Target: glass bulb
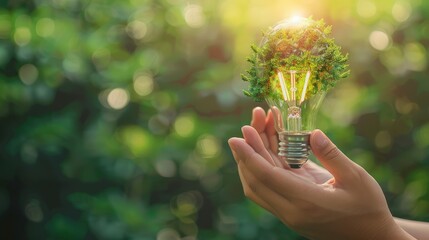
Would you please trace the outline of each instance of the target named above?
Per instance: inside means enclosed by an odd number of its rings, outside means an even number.
[[[244,91],[245,95],[251,97],[256,101],[266,100],[272,111],[275,123],[275,128],[279,136],[279,146],[278,153],[279,157],[288,163],[291,168],[300,168],[308,159],[310,148],[309,140],[311,132],[315,127],[316,115],[328,89],[332,88],[339,79],[347,77],[349,73],[347,61],[347,55],[343,55],[340,48],[329,35],[331,31],[331,27],[324,24],[323,20],[315,21],[310,18],[304,18],[294,17],[294,18],[282,21],[265,33],[260,46],[252,46],[253,53],[247,61],[252,65],[242,76],[243,80],[250,83],[249,89]]]
[[[287,70],[277,71],[277,79],[280,86],[282,98],[278,98],[266,97],[266,101],[270,107],[274,118],[275,128],[279,137],[279,146],[278,153],[279,157],[287,162],[291,168],[300,168],[308,159],[310,150],[309,139],[311,131],[315,129],[315,123],[318,110],[326,94],[326,91],[320,91],[310,97],[307,97],[308,86],[311,80],[313,73],[309,70],[305,71]]]
[[[279,137],[279,145],[278,154],[280,158],[288,163],[291,168],[300,168],[308,159],[310,152],[309,138],[311,133],[315,128],[316,115],[327,91],[320,90],[314,91],[314,78],[317,74],[316,66],[310,66],[298,60],[295,65],[292,59],[290,64],[279,64],[278,68],[271,71],[270,82],[271,92],[275,93],[264,98],[270,107],[274,117],[275,127]],[[286,42],[285,39],[290,38],[292,34],[298,33],[303,35],[312,30],[313,38],[325,38],[324,34],[317,29],[308,29],[308,26],[315,22],[310,19],[296,17],[281,22],[272,28],[271,32],[262,40],[261,47],[267,44],[277,51],[273,54],[282,60],[296,56],[302,57],[303,54],[302,49],[306,49],[314,56],[323,54],[322,48],[313,44],[314,40],[303,37],[297,38],[296,42]],[[273,36],[281,35],[276,41],[273,41]]]

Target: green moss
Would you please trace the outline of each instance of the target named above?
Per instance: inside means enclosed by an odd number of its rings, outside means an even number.
[[[264,34],[264,38],[260,46],[251,45],[252,53],[247,60],[250,64],[250,68],[242,75],[242,79],[250,83],[249,89],[244,90],[244,94],[252,98],[256,101],[261,101],[268,97],[277,99],[281,97],[281,91],[276,74],[280,71],[286,75],[291,70],[297,71],[297,87],[300,88],[304,82],[299,80],[304,78],[307,71],[312,73],[306,94],[306,99],[320,91],[325,91],[334,86],[339,79],[347,77],[349,74],[348,63],[347,65],[348,56],[341,53],[341,48],[335,44],[334,39],[330,38],[331,26],[326,26],[323,20],[315,21],[311,19],[303,19],[297,24],[287,21],[281,23]]]

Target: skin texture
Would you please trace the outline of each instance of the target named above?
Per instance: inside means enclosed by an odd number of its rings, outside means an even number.
[[[428,240],[429,238],[429,223],[427,222],[422,222],[397,218],[395,218],[395,222],[399,225],[407,232],[417,239],[422,240]]]
[[[313,153],[321,163],[324,168],[310,161],[300,169],[291,169],[277,157],[278,141],[271,112],[267,114],[260,108],[254,108],[251,126],[242,127],[243,138],[230,138],[229,144],[237,164],[240,179],[246,196],[276,216],[287,226],[310,239],[415,239],[397,224],[389,211],[383,192],[375,180],[361,167],[353,162],[346,156],[319,130],[314,130],[310,138],[310,143]]]

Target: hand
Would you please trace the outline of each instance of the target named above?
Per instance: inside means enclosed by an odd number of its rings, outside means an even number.
[[[282,222],[306,237],[317,239],[414,239],[396,224],[391,215],[382,191],[374,179],[362,168],[349,159],[319,130],[314,131],[310,137],[310,145],[314,154],[328,171],[311,162],[306,163],[301,169],[290,169],[277,158],[277,142],[271,114],[266,117],[264,112],[256,108],[253,113],[252,127],[246,126],[242,128],[244,139],[238,138],[232,138],[228,141],[238,165],[239,174],[246,196],[277,216]]]
[[[276,131],[274,127],[274,119],[271,111],[270,110],[266,116],[264,109],[257,107],[253,110],[251,126],[257,131],[264,146],[260,149],[264,154],[267,159],[271,159],[271,163],[276,166],[285,168],[292,171],[296,174],[309,179],[316,183],[323,183],[332,178],[332,175],[325,169],[316,164],[309,160],[306,164],[303,165],[301,169],[291,169],[286,162],[282,161],[278,158],[278,136]],[[247,140],[252,141],[258,141],[257,138],[253,138],[244,136]],[[254,143],[253,146],[257,146],[260,144]],[[268,153],[265,153],[264,147],[265,148]]]

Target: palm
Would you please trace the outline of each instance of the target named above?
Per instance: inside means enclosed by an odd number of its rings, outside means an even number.
[[[260,139],[246,139],[246,141],[254,141],[258,144],[263,145],[262,147],[266,149],[267,154],[263,155],[266,160],[277,166],[282,167],[291,171],[296,175],[311,181],[317,184],[321,184],[327,181],[332,178],[332,175],[325,169],[321,167],[313,162],[309,160],[301,169],[292,169],[283,161],[279,159],[277,154],[278,144],[278,137],[276,132],[274,128],[274,120],[270,111],[267,116],[264,110],[260,108],[255,108],[253,112],[252,127],[256,129],[259,134]]]

